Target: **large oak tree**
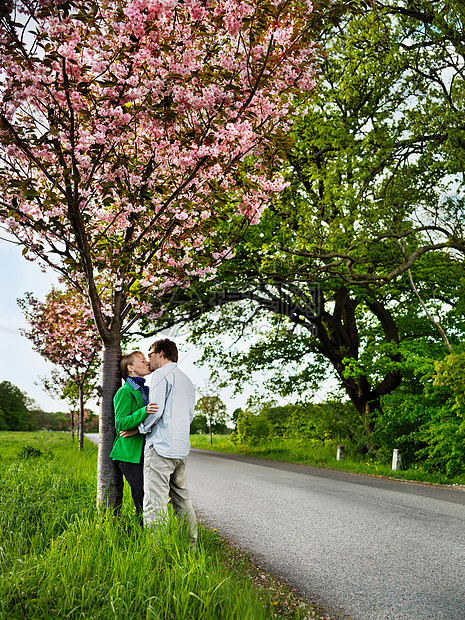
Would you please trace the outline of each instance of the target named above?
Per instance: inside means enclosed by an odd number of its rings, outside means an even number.
[[[323,65],[320,85],[305,114],[294,122],[286,172],[290,184],[236,249],[235,257],[220,269],[216,283],[208,288],[201,284],[187,296],[179,290],[173,300],[174,315],[160,318],[158,326],[201,316],[204,311],[240,300],[249,302],[249,314],[243,305],[225,311],[218,322],[206,317],[196,331],[199,341],[224,330],[240,335],[243,324],[259,325],[264,315],[275,316],[276,329],[251,349],[252,356],[210,350],[209,358],[221,361],[239,381],[254,368],[272,367],[276,360],[288,360],[296,366],[311,351],[323,365],[328,362],[362,417],[368,436],[372,433],[383,397],[397,389],[402,379],[401,340],[416,337],[426,328],[417,321],[423,310],[415,294],[415,288],[433,311],[449,312],[460,300],[463,269],[460,254],[465,249],[463,233],[462,161],[465,132],[461,110],[463,85],[460,31],[434,27],[444,7],[429,5],[435,16],[425,31],[425,20],[379,4],[374,12],[350,17],[322,34],[327,57]],[[317,385],[324,375],[315,363],[290,381],[301,388]],[[281,317],[300,331],[279,330]],[[404,320],[407,309],[411,320]]]

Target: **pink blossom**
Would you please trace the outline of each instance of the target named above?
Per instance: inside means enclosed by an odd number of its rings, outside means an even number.
[[[93,291],[85,303],[92,304],[103,339],[118,311],[130,323],[140,313],[157,315],[157,307],[148,307],[147,292],[161,295],[177,286],[185,286],[193,276],[212,277],[219,262],[231,255],[216,237],[216,222],[232,216],[257,223],[264,208],[286,185],[278,174],[280,158],[270,156],[270,142],[278,126],[285,127],[296,98],[314,87],[316,77],[314,47],[303,32],[313,5],[295,0],[276,4],[284,14],[279,24],[258,0],[184,0],[98,0],[92,5],[96,13],[87,19],[88,3],[77,0],[66,17],[53,1],[35,18],[41,39],[26,35],[31,49],[39,43],[40,54],[31,53],[26,63],[18,58],[8,33],[1,33],[0,54],[3,70],[0,85],[0,114],[12,127],[3,122],[0,137],[3,153],[0,182],[4,206],[0,206],[0,224],[35,254],[58,269],[66,281],[83,291]],[[83,18],[75,20],[73,10],[81,9]],[[266,25],[255,29],[255,19]],[[253,158],[254,166],[242,166]]]
[[[31,328],[22,332],[32,341],[35,350],[52,362],[66,371],[74,380],[85,372],[88,367],[95,359],[102,346],[101,341],[95,327],[90,309],[84,298],[74,291],[60,291],[52,288],[45,302],[40,302],[32,297],[28,297],[28,305],[24,304],[25,314]]]

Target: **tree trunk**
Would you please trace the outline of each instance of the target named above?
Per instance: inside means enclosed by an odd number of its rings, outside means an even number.
[[[322,310],[319,316],[314,320],[317,327],[317,337],[320,343],[319,349],[321,354],[332,364],[348,396],[359,413],[364,425],[365,441],[368,450],[374,449],[372,434],[375,429],[377,419],[382,413],[380,401],[381,396],[392,393],[400,384],[402,379],[401,373],[397,371],[387,372],[383,378],[373,386],[368,376],[361,374],[357,376],[346,376],[346,369],[344,358],[359,359],[360,347],[360,340],[357,323],[356,310],[360,302],[358,298],[352,299],[347,289],[341,288],[334,294],[334,308],[332,314],[325,310],[325,305],[322,296],[320,301]],[[378,320],[383,330],[386,342],[399,342],[398,328],[390,311],[377,301],[373,292],[366,286],[367,295],[365,301],[369,309]],[[395,354],[390,357],[395,362],[400,362],[400,354]]]
[[[75,411],[71,410],[70,417],[71,421],[71,425],[72,441],[74,442],[75,437],[75,433],[74,416],[74,412]]]
[[[100,416],[98,461],[97,474],[97,505],[101,508],[110,508],[117,513],[121,507],[123,491],[123,478],[121,472],[110,457],[115,437],[113,397],[121,385],[121,378],[119,365],[121,357],[121,348],[119,339],[113,346],[106,346],[103,353],[102,374],[102,390]]]
[[[79,442],[80,431],[80,427],[79,408],[77,402],[76,405],[77,405],[76,412],[76,433],[78,440],[78,444]]]
[[[84,426],[84,391],[82,381],[79,385],[79,451],[83,450]]]

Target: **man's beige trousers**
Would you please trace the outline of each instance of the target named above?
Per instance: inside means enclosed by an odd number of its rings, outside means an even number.
[[[191,546],[195,548],[197,537],[197,521],[189,495],[186,473],[186,461],[182,459],[171,459],[160,456],[152,445],[145,451],[144,460],[144,494],[143,511],[144,521],[147,526],[156,528],[161,525],[167,514],[167,506],[170,498],[174,510],[179,519],[188,531]]]

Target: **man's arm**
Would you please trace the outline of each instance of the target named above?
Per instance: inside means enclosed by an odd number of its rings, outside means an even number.
[[[130,437],[139,434],[139,429],[137,425],[136,427],[131,429],[132,430],[120,430],[119,432],[119,436],[124,437]],[[147,416],[149,414],[155,414],[158,409],[158,405],[155,403],[149,403],[146,407]]]
[[[151,432],[162,416],[165,408],[167,388],[168,385],[165,376],[155,371],[152,377],[149,399],[151,404],[155,402],[158,406],[158,412],[148,415],[138,426],[139,432],[142,434],[147,434]]]
[[[196,400],[196,391],[194,385],[193,388],[193,405],[190,411],[190,416],[189,414],[190,420],[191,425],[194,417],[194,416]]]

